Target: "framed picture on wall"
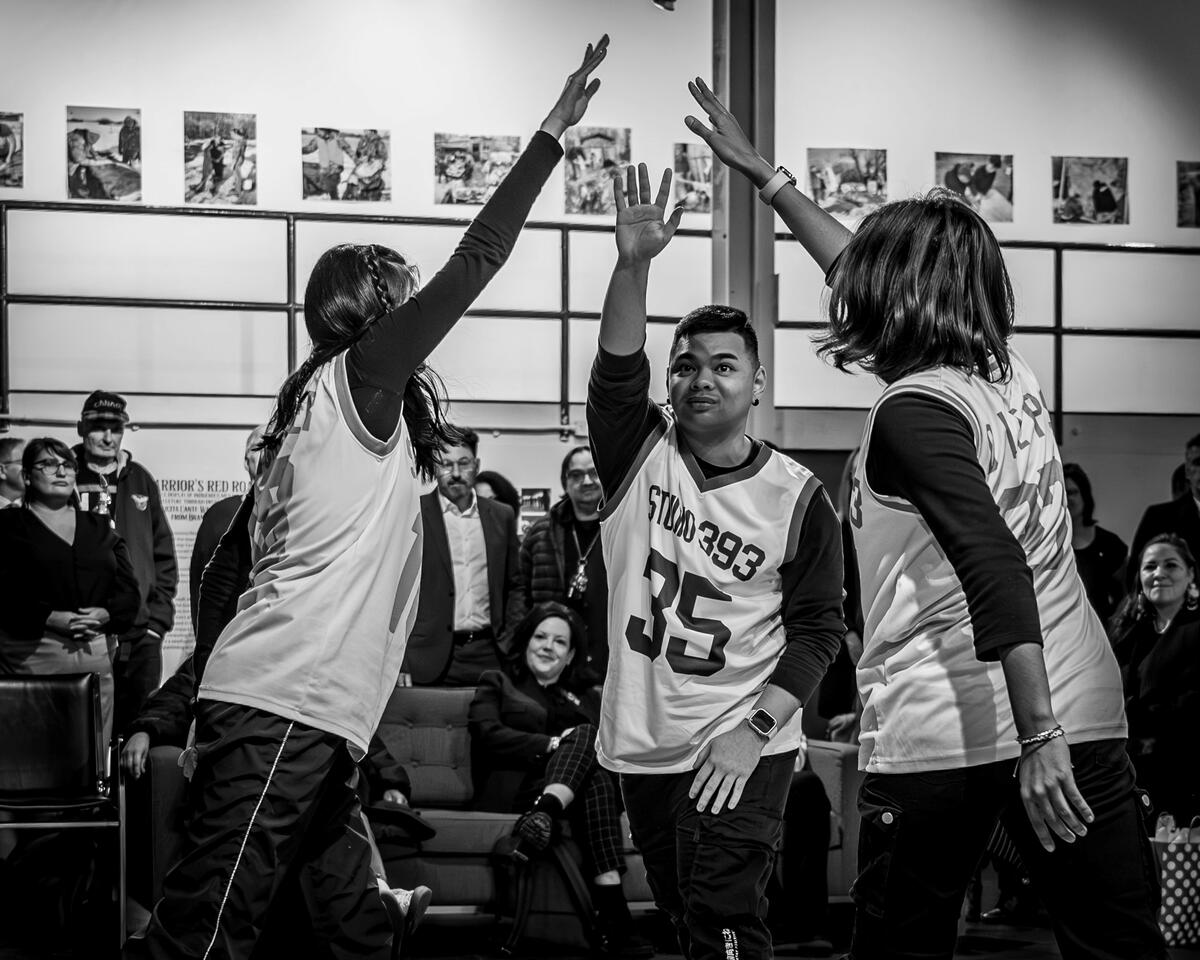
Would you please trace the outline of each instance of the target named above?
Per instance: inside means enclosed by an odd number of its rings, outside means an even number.
[[[1200,227],[1200,161],[1177,161],[1177,227]]]
[[[821,207],[847,226],[854,226],[865,216],[884,204],[887,199],[887,151],[867,148],[809,148],[807,153],[810,196]]]
[[[565,192],[565,212],[569,214],[609,214],[615,211],[611,180],[614,174],[623,173],[630,161],[630,128],[574,127],[567,130],[564,136],[565,165],[564,170]]]
[[[68,106],[66,135],[67,157],[67,197],[72,200],[103,200],[125,202],[136,202],[142,200],[142,174],[140,110],[124,108]]]
[[[676,204],[682,206],[686,212],[712,213],[712,154],[707,145],[676,143],[674,147],[674,191]]]
[[[519,136],[489,136],[434,133],[434,202],[438,204],[483,204],[489,199],[512,167],[520,153]]]
[[[1011,222],[1013,218],[1013,164],[1011,155],[937,152],[935,156],[935,185],[951,190],[966,199],[987,222]]]
[[[1090,157],[1052,156],[1052,206],[1054,223],[1092,224],[1124,224],[1128,222],[1128,159],[1123,157]]]
[[[318,199],[352,201],[386,201],[391,199],[390,135],[389,131],[370,128],[360,130],[314,127],[301,130],[302,196],[306,199]]]
[[[255,205],[257,193],[257,127],[255,114],[210,112],[184,112],[184,202],[188,204],[222,204]]]
[[[23,114],[17,113],[0,112],[0,187],[18,188],[23,186]]]

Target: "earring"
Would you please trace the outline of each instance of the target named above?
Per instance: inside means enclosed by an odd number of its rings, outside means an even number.
[[[1189,585],[1186,592],[1186,596],[1185,605],[1188,610],[1195,610],[1200,603],[1200,589],[1194,579]]]
[[[1144,592],[1139,590],[1134,606],[1134,613],[1135,619],[1141,619],[1146,615],[1147,601]]]
[[[758,406],[760,402],[759,398],[758,397],[754,397],[752,401],[752,406]]]

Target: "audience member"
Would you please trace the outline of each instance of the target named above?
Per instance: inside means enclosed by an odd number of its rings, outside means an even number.
[[[602,682],[607,671],[608,655],[607,630],[607,574],[600,541],[599,510],[602,494],[590,447],[583,445],[570,450],[563,459],[560,474],[564,495],[550,510],[548,515],[532,524],[526,534],[520,550],[520,586],[524,603],[528,605],[550,601],[564,603],[579,614],[585,626],[581,668],[587,671],[588,679]]]
[[[232,521],[243,499],[243,495],[235,494],[213,503],[206,511],[202,519],[194,541],[189,570],[190,600],[193,630],[197,621],[199,596],[202,573],[213,554],[221,537]],[[251,431],[245,442],[243,463],[252,484],[262,455],[261,450],[257,449],[265,428],[259,425]]]
[[[582,649],[582,624],[576,613],[560,603],[548,602],[534,606],[515,630],[510,657],[503,671],[484,672],[470,710],[473,773],[479,809],[524,812],[516,824],[514,857],[523,862],[533,858],[550,846],[562,817],[569,819],[592,878],[591,892],[607,953],[623,956],[650,955],[649,945],[635,936],[619,878],[626,869],[622,848],[619,787],[615,776],[598,765],[594,746],[601,702],[597,690],[579,682],[573,669]]]
[[[1171,499],[1173,500],[1183,496],[1188,490],[1188,485],[1185,464],[1180,463],[1172,472],[1170,481]]]
[[[116,686],[115,721],[117,733],[123,733],[151,692],[161,683],[162,639],[173,625],[175,592],[178,576],[173,536],[162,505],[158,486],[151,474],[122,447],[125,426],[129,421],[124,397],[98,389],[86,398],[77,427],[82,442],[73,449],[79,465],[78,486],[81,509],[107,517],[126,544],[140,590],[142,608],[135,623],[121,635],[114,671]]]
[[[506,477],[495,471],[480,471],[476,477],[475,482],[475,490],[478,496],[488,499],[493,499],[510,507],[519,521],[521,509],[521,499],[519,491]]]
[[[25,440],[17,437],[2,437],[0,441],[0,509],[20,503],[25,489],[22,467],[22,458],[25,446]]]
[[[138,586],[125,544],[104,519],[76,511],[76,458],[69,448],[56,438],[38,438],[27,443],[22,462],[26,490],[23,507],[0,510],[0,635],[0,674],[96,673],[100,676],[105,743],[111,738],[113,727],[113,675],[111,658],[116,636],[133,625],[139,610]]]
[[[1097,524],[1094,519],[1095,503],[1089,478],[1077,463],[1066,463],[1063,467],[1068,510],[1071,522],[1072,544],[1076,565],[1090,603],[1102,620],[1106,620],[1112,615],[1123,593],[1122,576],[1128,553],[1125,543],[1115,534]]]
[[[1187,440],[1185,447],[1184,462],[1183,466],[1187,489],[1171,501],[1151,505],[1145,511],[1139,523],[1130,548],[1130,556],[1139,557],[1143,548],[1152,537],[1162,533],[1174,533],[1186,541],[1194,556],[1200,552],[1200,433]]]
[[[1200,727],[1200,622],[1195,554],[1183,538],[1174,534],[1160,534],[1150,539],[1139,556],[1136,584],[1111,624],[1114,649],[1123,674],[1129,730],[1128,748],[1141,786],[1148,791],[1157,810],[1172,814],[1182,826],[1200,813],[1200,765],[1196,761],[1195,733]]]
[[[460,428],[461,442],[444,449],[437,473],[437,490],[421,496],[421,515],[424,528],[420,592],[415,622],[406,651],[403,669],[417,685],[472,686],[484,671],[500,668],[501,642],[521,616],[514,593],[517,584],[518,542],[514,512],[503,503],[478,497],[473,488],[479,467],[477,434],[468,428]]]

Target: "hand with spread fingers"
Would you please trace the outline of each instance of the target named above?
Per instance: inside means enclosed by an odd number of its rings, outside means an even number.
[[[744,174],[759,187],[774,173],[772,166],[762,156],[751,142],[734,116],[700,77],[688,83],[689,91],[708,118],[711,128],[691,114],[685,118],[685,125],[706,143],[717,157],[728,166]]]
[[[616,238],[619,262],[628,263],[648,263],[665,248],[678,228],[683,210],[677,206],[669,216],[665,216],[670,194],[672,172],[669,168],[664,171],[656,198],[651,202],[649,173],[646,164],[638,164],[636,169],[631,165],[627,168],[624,189],[619,175],[612,179],[617,212],[616,223]]]
[[[571,126],[579,122],[582,118],[592,97],[598,90],[601,82],[599,78],[589,79],[589,74],[595,70],[606,57],[610,39],[605,33],[596,45],[588,43],[581,65],[570,75],[557,101],[539,128],[557,139]]]
[[[741,724],[731,730],[714,738],[701,754],[701,762],[689,791],[689,797],[697,800],[697,810],[704,813],[711,800],[711,814],[719,814],[723,808],[734,809],[739,802],[746,783],[758,764],[765,741],[746,724]]]
[[[1067,739],[1061,737],[1024,747],[1018,770],[1021,800],[1038,840],[1047,852],[1055,849],[1055,835],[1068,844],[1088,834],[1086,824],[1092,822],[1094,815],[1078,789],[1073,776]]]

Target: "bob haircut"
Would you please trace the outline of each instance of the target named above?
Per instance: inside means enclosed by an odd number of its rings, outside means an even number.
[[[833,266],[829,275],[828,331],[818,339],[820,353],[829,355],[839,371],[854,363],[889,384],[926,368],[946,365],[974,371],[991,382],[1007,380],[1011,370],[1007,342],[1013,331],[1013,289],[998,245],[983,218],[953,192],[939,188],[924,196],[888,204],[866,217]]]
[[[1066,463],[1063,467],[1064,479],[1074,482],[1078,488],[1083,502],[1083,520],[1086,527],[1094,524],[1094,515],[1095,503],[1089,478],[1083,469],[1077,463]]]
[[[77,471],[78,467],[77,459],[71,448],[61,440],[51,437],[40,437],[29,440],[22,455],[22,471],[26,474],[32,476],[35,463],[48,453],[56,456]],[[27,483],[21,505],[27,507],[38,499],[32,483]],[[71,505],[78,506],[78,492],[73,490],[69,499]]]
[[[512,508],[515,515],[519,516],[521,509],[521,496],[513,484],[503,475],[495,471],[482,471],[476,475],[475,484],[485,483],[491,486],[496,495],[495,500]]]
[[[562,619],[568,624],[570,635],[570,651],[576,654],[566,665],[557,683],[565,687],[571,688],[576,683],[576,667],[586,628],[577,613],[564,605],[554,601],[546,601],[533,606],[516,627],[512,636],[510,651],[507,661],[507,671],[514,680],[522,680],[529,676],[529,671],[525,658],[529,643],[538,626],[548,618],[556,617]]]
[[[699,334],[732,332],[741,336],[756,368],[760,365],[758,336],[745,312],[737,308],[724,305],[707,305],[692,310],[680,320],[674,331],[671,348],[671,356],[674,356],[679,347],[681,340]]]

